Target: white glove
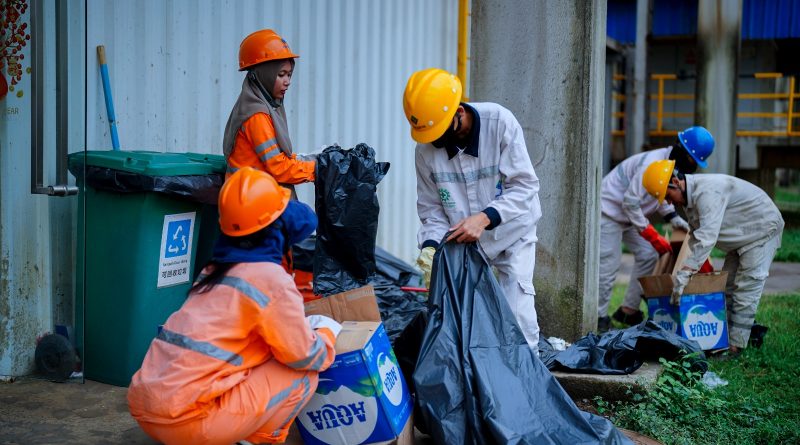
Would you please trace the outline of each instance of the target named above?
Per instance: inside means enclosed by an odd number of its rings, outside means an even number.
[[[679,216],[680,215],[676,215],[670,220],[671,228],[681,230],[685,232],[689,232],[690,228],[686,220]]]
[[[342,325],[331,318],[323,315],[311,315],[306,317],[306,319],[313,330],[324,328],[331,330],[335,337],[339,337],[338,336],[342,328]]]
[[[672,305],[679,305],[681,296],[693,273],[693,271],[686,269],[680,269],[677,273],[673,278],[673,289],[670,301]]]
[[[312,152],[303,154],[298,154],[298,157],[303,160],[308,161],[312,160],[316,161],[317,157],[327,148],[331,146],[338,146],[338,143],[333,143],[320,146],[318,149]]]

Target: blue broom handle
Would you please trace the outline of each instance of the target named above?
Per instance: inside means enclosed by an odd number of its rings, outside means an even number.
[[[113,150],[120,150],[120,146],[116,123],[112,94],[107,66],[106,62],[104,46],[100,44],[97,48],[98,57],[103,85],[105,102],[110,128]]]

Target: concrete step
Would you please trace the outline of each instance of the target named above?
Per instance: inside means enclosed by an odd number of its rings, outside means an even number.
[[[629,400],[634,393],[643,394],[651,386],[655,384],[656,380],[662,369],[661,365],[654,361],[647,361],[638,370],[631,374],[625,375],[612,375],[584,374],[556,371],[552,373],[573,400],[581,400],[586,399],[591,401],[594,397],[599,396],[608,401]],[[632,394],[627,394],[629,387]]]

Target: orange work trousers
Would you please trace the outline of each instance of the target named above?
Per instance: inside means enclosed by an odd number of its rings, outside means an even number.
[[[308,402],[315,391],[318,383],[318,373],[311,371],[296,371],[273,359],[252,369],[249,376],[239,384],[215,400],[205,416],[180,424],[160,424],[145,422],[139,422],[142,429],[154,439],[168,445],[181,444],[231,445],[242,439],[255,444],[266,443],[281,443],[286,440],[291,424],[299,412]]]

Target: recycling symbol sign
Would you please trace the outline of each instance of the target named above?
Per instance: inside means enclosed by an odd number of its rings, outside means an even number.
[[[191,227],[191,220],[187,219],[170,222],[167,229],[166,252],[165,257],[169,258],[186,254],[188,250],[188,241],[187,241]]]
[[[185,283],[191,280],[192,243],[196,213],[190,212],[180,214],[164,215],[159,262],[157,288]]]

